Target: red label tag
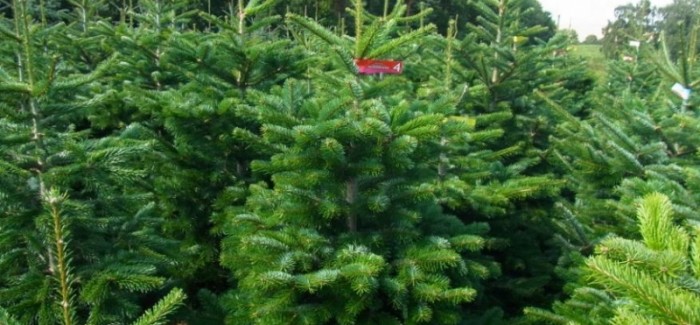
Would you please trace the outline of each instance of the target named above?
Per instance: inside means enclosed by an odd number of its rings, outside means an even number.
[[[355,59],[355,63],[358,68],[360,74],[401,74],[403,70],[403,65],[402,61],[384,60],[360,59]]]

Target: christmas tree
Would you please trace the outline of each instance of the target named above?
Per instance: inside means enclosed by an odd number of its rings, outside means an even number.
[[[285,324],[360,323],[370,324],[459,323],[459,305],[474,298],[473,282],[489,274],[487,268],[469,258],[484,246],[484,225],[467,225],[443,212],[429,184],[437,178],[437,166],[424,162],[437,155],[436,139],[441,135],[468,130],[470,126],[464,119],[429,112],[412,106],[404,99],[400,77],[375,78],[359,76],[353,58],[375,59],[394,54],[404,44],[415,42],[433,27],[427,26],[396,36],[395,29],[406,8],[400,4],[385,16],[374,16],[364,10],[361,1],[355,1],[356,30],[354,39],[340,37],[310,20],[293,14],[287,17],[300,33],[312,33],[317,39],[310,49],[334,59],[321,65],[310,82],[290,81],[268,93],[258,93],[257,118],[262,126],[262,138],[277,151],[269,160],[255,161],[252,166],[255,172],[270,176],[270,181],[252,186],[245,213],[231,217],[221,259],[239,281],[238,288],[230,293],[231,323]]]
[[[619,74],[620,69],[609,74],[609,82],[595,91],[597,98],[592,104],[589,118],[579,120],[553,101],[548,101],[554,115],[562,122],[553,138],[551,162],[561,167],[569,182],[569,190],[576,195],[570,201],[562,200],[559,205],[562,217],[559,223],[561,231],[560,243],[569,251],[561,261],[561,274],[570,280],[566,290],[573,295],[568,302],[554,304],[556,315],[545,312],[547,318],[557,322],[598,323],[614,319],[616,299],[609,291],[594,287],[583,276],[589,269],[584,264],[585,257],[593,253],[593,248],[606,244],[610,236],[635,237],[638,229],[635,215],[636,199],[658,192],[665,193],[674,203],[670,209],[681,219],[691,223],[698,219],[696,190],[697,186],[695,131],[697,120],[695,112],[688,111],[694,96],[683,98],[687,93],[674,94],[670,89],[692,87],[694,68],[687,57],[676,65],[664,50],[654,50],[649,44],[641,44],[635,64],[644,69],[634,69],[628,74]],[[630,63],[621,60],[610,64],[614,67],[629,67]],[[640,70],[649,77],[642,81],[635,79]],[[538,315],[542,310],[530,309],[531,314]],[[595,316],[586,319],[585,313]],[[611,91],[617,91],[612,95],[606,95]]]
[[[581,73],[583,66],[573,64],[571,59],[553,54],[565,49],[568,44],[565,38],[557,36],[545,44],[535,36],[545,29],[539,26],[524,26],[520,21],[528,12],[522,1],[485,1],[472,4],[479,14],[478,23],[467,23],[468,33],[454,45],[454,77],[458,83],[468,86],[459,112],[476,117],[476,129],[467,145],[459,144],[454,145],[462,157],[453,172],[459,181],[451,183],[446,196],[453,199],[449,206],[464,220],[487,222],[492,230],[490,234],[497,238],[490,247],[496,259],[501,265],[503,275],[489,281],[479,301],[481,309],[493,308],[505,313],[505,319],[520,315],[523,306],[535,304],[548,305],[559,293],[559,282],[553,273],[559,254],[558,248],[549,242],[554,231],[552,207],[563,183],[551,171],[545,159],[549,153],[548,137],[555,130],[542,109],[542,100],[532,93],[539,89],[557,89],[556,99],[568,102],[584,97],[590,87],[585,84],[588,77]],[[488,322],[480,313],[476,311],[473,321]],[[505,324],[516,320],[502,320]]]
[[[597,245],[595,254],[586,259],[583,271],[588,281],[595,288],[582,288],[577,290],[570,301],[554,305],[555,314],[537,309],[528,309],[530,315],[553,323],[570,324],[598,324],[602,323],[625,324],[692,324],[700,321],[697,308],[700,303],[698,292],[698,263],[700,259],[696,225],[689,228],[678,226],[673,214],[672,202],[666,196],[653,192],[642,199],[637,208],[637,221],[642,240],[633,240],[615,236],[608,237]]]
[[[0,83],[2,116],[0,123],[2,158],[0,215],[2,216],[0,270],[0,304],[7,320],[25,324],[125,322],[135,320],[137,324],[157,324],[185,299],[182,290],[174,289],[149,311],[139,317],[144,308],[140,293],[150,292],[152,301],[173,286],[167,284],[163,269],[170,263],[175,263],[172,242],[159,234],[160,221],[154,215],[153,197],[140,180],[147,172],[143,162],[150,154],[152,143],[134,136],[130,127],[108,135],[97,134],[89,126],[89,113],[103,107],[107,95],[100,91],[109,70],[117,62],[114,56],[84,55],[75,49],[96,47],[93,22],[74,25],[51,24],[42,10],[40,20],[35,17],[29,1],[12,2],[13,20],[2,19],[3,39]],[[90,11],[86,2],[75,3],[75,12],[85,15]]]

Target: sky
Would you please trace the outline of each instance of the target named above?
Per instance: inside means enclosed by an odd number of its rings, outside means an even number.
[[[580,39],[592,34],[602,38],[602,28],[606,26],[608,21],[614,20],[614,9],[618,6],[630,3],[638,3],[638,0],[539,0],[545,11],[549,11],[555,23],[559,20],[559,28],[564,29],[570,28],[575,29]],[[653,6],[661,7],[672,3],[672,0],[650,0]]]

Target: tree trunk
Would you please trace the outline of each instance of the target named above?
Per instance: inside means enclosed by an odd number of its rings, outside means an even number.
[[[356,178],[352,178],[346,182],[346,201],[349,207],[349,212],[347,218],[347,227],[350,232],[357,232],[357,216],[354,210],[354,204],[356,201],[358,193],[358,186]]]
[[[346,6],[346,0],[333,0],[333,8],[337,15],[342,16],[344,13]]]

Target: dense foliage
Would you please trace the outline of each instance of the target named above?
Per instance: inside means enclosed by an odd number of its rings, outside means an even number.
[[[700,6],[700,0],[674,0],[669,4],[663,7],[655,7],[650,0],[638,0],[616,7],[615,12],[615,20],[608,22],[607,26],[603,28],[602,49],[607,58],[619,59],[625,56],[626,51],[635,46],[635,42],[645,43],[658,47],[660,39],[667,47],[670,55],[675,61],[683,56],[685,47],[692,46],[696,51],[700,49],[700,44],[693,43],[691,34],[695,33],[698,25],[698,13]]]
[[[658,11],[645,1],[620,8],[601,45],[610,58],[605,79],[596,78],[572,49],[577,40],[567,31],[556,32],[552,20],[535,0],[428,1],[122,0],[16,0],[0,3],[0,324],[604,324],[691,324],[699,322],[700,171],[698,106],[697,17],[686,13],[696,2],[680,0]],[[400,59],[403,74],[361,75],[354,59]],[[682,23],[659,24],[657,14]]]

